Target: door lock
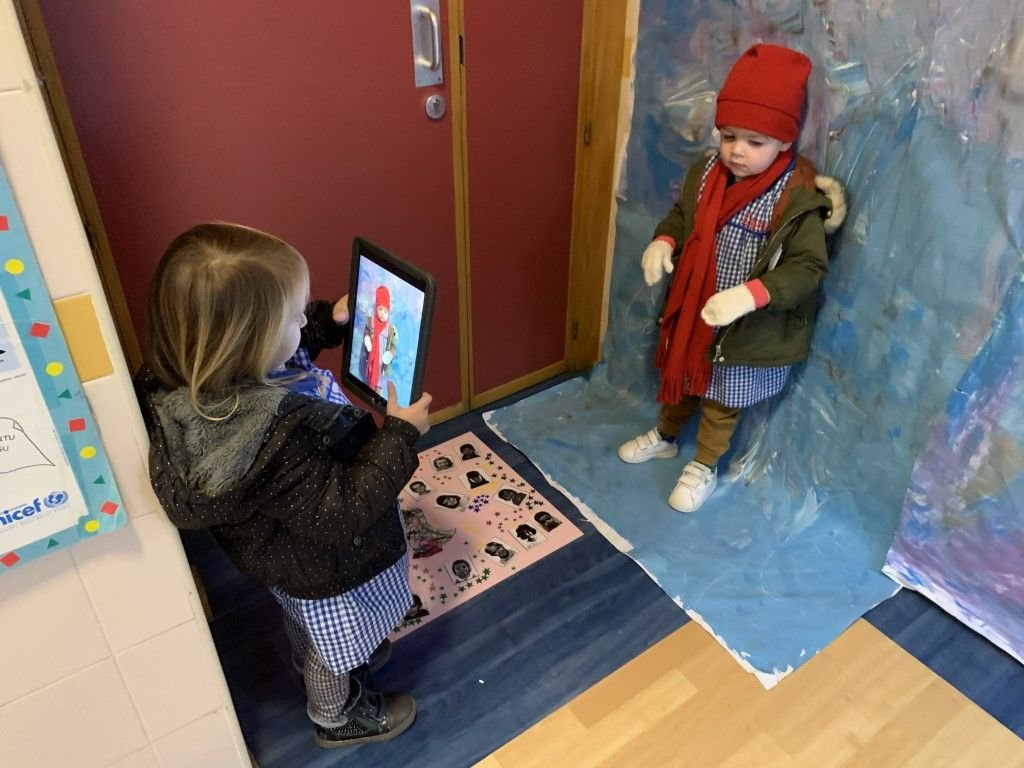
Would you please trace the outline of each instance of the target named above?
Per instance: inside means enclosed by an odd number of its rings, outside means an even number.
[[[432,120],[439,120],[446,114],[446,100],[441,94],[434,94],[427,98],[425,104],[426,113]]]

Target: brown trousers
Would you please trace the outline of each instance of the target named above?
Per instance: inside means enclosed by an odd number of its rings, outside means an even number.
[[[714,468],[721,456],[728,450],[732,436],[738,424],[740,416],[740,409],[727,407],[706,397],[686,396],[677,404],[662,404],[659,414],[658,431],[665,437],[678,437],[683,427],[699,408],[700,420],[696,437],[697,447],[695,459],[699,462]]]

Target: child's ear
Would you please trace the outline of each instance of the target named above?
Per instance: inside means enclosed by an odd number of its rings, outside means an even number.
[[[780,151],[780,152],[784,152],[788,151],[791,147],[792,146],[792,142],[786,142],[781,146]]]

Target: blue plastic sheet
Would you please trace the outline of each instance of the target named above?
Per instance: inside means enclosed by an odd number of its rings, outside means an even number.
[[[984,344],[1020,263],[1024,97],[1013,75],[1024,60],[1016,30],[1024,19],[1024,1],[960,3],[915,0],[902,3],[644,0],[637,39],[634,111],[620,191],[604,362],[590,374],[491,414],[488,421],[611,529],[606,532],[768,685],[809,658],[858,617],[898,588],[881,574],[916,460],[965,371]],[[697,514],[683,516],[664,503],[684,462],[692,455],[692,438],[682,446],[680,460],[625,466],[614,454],[619,443],[650,428],[656,413],[652,349],[664,287],[645,287],[638,261],[657,221],[669,210],[687,166],[699,160],[711,139],[716,90],[739,52],[760,39],[807,52],[815,65],[800,150],[849,189],[850,216],[831,244],[832,259],[810,357],[780,398],[746,411],[716,493]],[[1002,432],[1015,446],[1021,437],[1020,420],[1008,418]],[[1016,461],[999,481],[1010,488],[1021,467]],[[1012,334],[995,355],[1020,347],[1020,336]],[[992,504],[1011,504],[1016,496],[996,493]]]
[[[1024,662],[1024,472],[1024,446],[1020,443],[1024,430],[1024,273],[1014,284],[987,344],[950,397],[914,469],[899,529],[886,563],[886,571],[902,582],[920,591],[1018,659]]]

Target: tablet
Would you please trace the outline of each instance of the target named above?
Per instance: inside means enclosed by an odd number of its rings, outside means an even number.
[[[430,274],[407,263],[361,237],[356,237],[353,244],[349,289],[350,321],[347,328],[345,354],[342,361],[342,384],[382,414],[387,404],[387,381],[394,382],[399,403],[406,407],[421,396],[436,289],[434,278]]]

